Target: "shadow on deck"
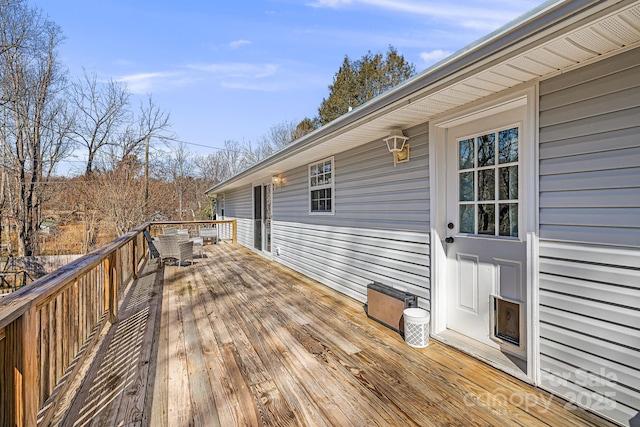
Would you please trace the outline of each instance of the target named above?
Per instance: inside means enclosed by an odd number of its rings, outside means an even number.
[[[204,258],[197,258],[191,267],[159,266],[152,260],[141,277],[130,286],[120,308],[120,321],[106,331],[92,364],[54,419],[54,424],[69,426],[100,425],[146,426],[325,425],[403,425],[430,426],[453,425],[568,425],[608,425],[604,420],[523,383],[472,358],[432,340],[426,350],[407,347],[400,336],[366,317],[362,304],[236,245],[207,245]]]

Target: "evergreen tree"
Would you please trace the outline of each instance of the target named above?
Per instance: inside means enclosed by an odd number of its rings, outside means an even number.
[[[322,101],[316,121],[320,125],[324,125],[345,113],[392,88],[415,74],[415,66],[407,61],[394,47],[390,46],[385,56],[379,53],[373,55],[370,51],[360,59],[356,61],[352,61],[345,55],[342,65],[334,77],[333,84],[329,86],[330,95]]]
[[[292,136],[294,141],[295,140],[315,130],[316,126],[312,120],[306,117],[296,126],[296,127],[294,132]]]
[[[328,123],[348,111],[350,107],[359,105],[357,100],[358,72],[356,68],[357,64],[350,61],[349,57],[345,55],[342,65],[334,77],[333,84],[329,86],[330,96],[323,100],[319,109],[318,122],[321,125]]]

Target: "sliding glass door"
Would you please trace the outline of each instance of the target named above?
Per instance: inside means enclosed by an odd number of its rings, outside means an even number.
[[[272,192],[271,183],[254,186],[253,191],[254,226],[254,248],[261,251],[267,252],[271,252],[271,218]]]

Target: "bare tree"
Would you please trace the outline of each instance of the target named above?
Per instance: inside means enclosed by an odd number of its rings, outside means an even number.
[[[83,78],[72,86],[72,98],[77,112],[75,137],[79,144],[88,151],[85,175],[86,185],[81,193],[84,197],[82,201],[84,216],[86,250],[90,250],[96,239],[100,221],[107,221],[119,234],[130,227],[130,222],[134,220],[140,223],[144,221],[144,181],[138,177],[128,183],[121,178],[132,178],[134,166],[144,165],[145,158],[144,151],[145,140],[153,138],[164,140],[175,138],[170,132],[169,114],[155,105],[151,96],[141,103],[137,115],[130,110],[130,94],[125,84],[114,81],[99,82],[95,74],[89,74],[85,71]],[[133,199],[142,208],[140,212],[131,209]],[[126,195],[130,196],[134,193],[140,196],[134,199],[119,196]],[[120,190],[115,189],[116,185],[121,185]],[[101,193],[109,191],[109,196]],[[143,190],[142,197],[137,193]]]
[[[99,153],[114,143],[119,134],[121,127],[130,121],[129,101],[130,95],[124,84],[110,80],[106,82],[99,82],[96,73],[88,73],[85,69],[83,76],[70,86],[70,99],[76,111],[76,125],[74,129],[74,136],[77,144],[87,150],[87,157],[84,180],[78,191],[79,203],[82,213],[84,236],[82,248],[85,253],[89,251],[97,244],[98,226],[102,210],[100,192],[100,180],[93,175]]]
[[[16,0],[12,1],[5,1],[0,3],[0,18],[0,31],[6,35],[10,35],[10,37],[3,37],[0,43],[0,56],[12,49],[21,49],[25,47],[29,38],[33,36],[32,32],[33,28],[29,25],[23,25],[23,21],[22,14],[24,13],[23,0]],[[5,102],[5,96],[10,94],[3,94],[2,101]]]
[[[0,90],[4,101],[2,112],[4,129],[2,142],[7,176],[6,196],[12,200],[11,213],[18,226],[18,256],[32,255],[37,249],[41,205],[49,174],[63,155],[66,138],[55,136],[54,127],[62,115],[58,95],[64,84],[64,74],[58,62],[57,48],[62,39],[61,30],[56,24],[42,17],[38,10],[29,8],[19,2],[0,7],[0,45],[3,49],[0,58]]]
[[[251,144],[248,144],[245,148],[245,155],[247,163],[252,164],[256,163],[266,158],[287,146],[295,140],[299,135],[301,131],[298,130],[299,125],[293,121],[285,121],[271,127],[266,135],[262,136],[258,141],[256,149],[252,149]]]
[[[166,142],[167,141],[175,140],[176,136],[171,130],[170,113],[159,108],[154,102],[150,94],[145,101],[140,103],[139,111],[126,126],[123,131],[119,134],[115,140],[113,145],[117,148],[111,151],[111,154],[117,153],[117,157],[113,159],[118,163],[133,155],[142,160],[145,139],[150,141],[157,140]]]
[[[198,156],[194,158],[194,164],[197,176],[206,182],[206,185],[211,186],[225,179],[228,175],[228,166],[223,161],[222,156],[215,154],[207,154],[209,155]]]
[[[114,144],[122,127],[131,122],[131,114],[129,109],[130,95],[125,84],[114,81],[99,82],[96,73],[88,74],[85,69],[84,76],[71,86],[71,94],[70,98],[77,110],[77,120],[75,134],[78,144],[87,149],[87,159],[85,176],[89,177],[93,171],[96,157],[100,151],[110,144]]]
[[[237,174],[252,164],[246,158],[248,150],[246,146],[235,140],[227,140],[223,142],[225,147],[215,154],[219,157],[219,162],[224,165],[226,165],[225,175],[221,178],[221,181]]]
[[[173,147],[169,156],[165,161],[162,169],[165,179],[172,184],[174,191],[175,198],[178,203],[178,220],[184,220],[184,214],[187,210],[185,207],[185,198],[188,188],[193,182],[195,170],[195,165],[192,153],[189,151],[184,143],[179,143],[177,147]]]
[[[116,168],[106,170],[98,177],[101,211],[108,220],[118,236],[122,235],[144,222],[144,207],[142,203],[144,191],[142,171],[143,165],[136,156],[130,155],[123,160]]]
[[[296,139],[296,135],[298,124],[294,121],[284,121],[270,128],[265,138],[274,152],[284,148]]]
[[[239,142],[235,140],[226,140],[222,149],[215,153],[197,157],[194,162],[198,174],[205,182],[209,186],[227,179],[256,163],[268,157],[285,147],[308,131],[306,127],[302,129],[300,124],[293,121],[287,122],[285,121],[270,128],[267,134],[258,139],[256,144],[249,142]]]

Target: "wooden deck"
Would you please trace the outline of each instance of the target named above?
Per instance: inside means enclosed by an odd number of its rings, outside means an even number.
[[[609,425],[604,420],[533,388],[474,359],[432,340],[427,349],[415,349],[406,345],[400,336],[366,317],[362,304],[234,244],[206,246],[204,258],[196,258],[194,266],[157,268],[153,261],[142,277],[130,286],[119,311],[120,321],[109,329],[83,382],[73,387],[78,393],[54,416],[54,424],[68,426],[258,426],[262,425],[355,426],[464,426]]]

